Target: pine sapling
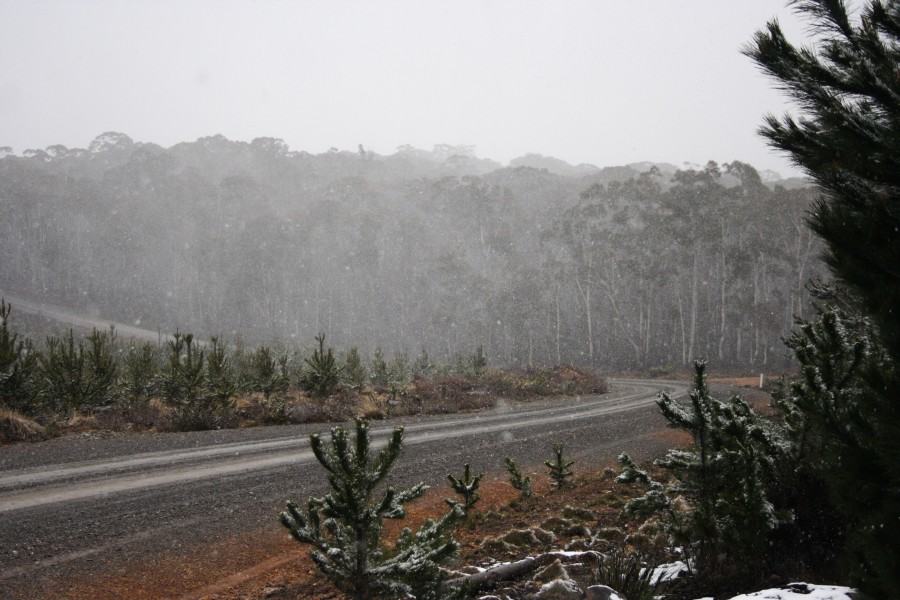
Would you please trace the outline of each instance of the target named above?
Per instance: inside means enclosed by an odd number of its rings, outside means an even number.
[[[549,475],[551,479],[551,485],[559,490],[564,487],[568,478],[572,477],[575,473],[570,469],[574,465],[576,461],[570,461],[566,462],[563,458],[564,445],[561,443],[553,443],[552,445],[555,455],[555,459],[548,460],[544,463],[549,469]]]
[[[530,476],[523,476],[516,462],[511,457],[507,456],[504,460],[506,468],[509,474],[509,480],[513,488],[521,492],[522,497],[527,498],[533,496],[533,490]]]
[[[121,374],[123,387],[128,405],[132,407],[147,404],[151,386],[156,377],[158,368],[156,348],[149,341],[142,344],[129,346],[123,357]]]
[[[389,382],[390,377],[387,363],[384,358],[383,353],[380,347],[377,347],[374,351],[371,361],[370,378],[371,383],[375,386],[386,386]]]
[[[310,497],[305,510],[292,501],[287,502],[287,511],[281,513],[280,520],[297,541],[313,546],[312,557],[319,570],[343,592],[356,599],[416,597],[426,599],[438,597],[444,579],[439,564],[457,551],[459,545],[451,538],[451,530],[463,515],[463,509],[456,505],[439,521],[429,520],[415,533],[405,528],[392,552],[386,556],[381,540],[383,519],[401,519],[405,517],[405,504],[423,494],[428,487],[422,483],[398,492],[390,485],[376,499],[376,490],[385,479],[400,453],[404,428],[396,428],[386,447],[373,457],[368,424],[360,419],[356,423],[355,439],[350,439],[347,431],[341,426],[332,427],[330,448],[317,433],[310,437],[311,448],[317,460],[327,472],[331,492],[320,498]]]
[[[205,393],[204,368],[204,350],[195,351],[192,334],[181,334],[177,330],[169,344],[169,362],[160,374],[157,384],[164,401],[174,409],[173,414],[176,426],[182,429],[201,429],[213,427],[213,415],[204,410],[201,400]]]
[[[358,349],[355,346],[350,348],[347,352],[342,370],[342,381],[350,388],[361,391],[364,386],[367,376],[366,369],[362,362]]]
[[[308,393],[315,397],[323,398],[332,395],[339,384],[340,369],[337,365],[332,348],[324,349],[325,334],[321,333],[315,337],[319,347],[314,352],[312,356],[304,359],[306,365],[300,381],[301,387]]]
[[[232,367],[228,359],[224,345],[220,345],[217,337],[213,336],[210,340],[210,346],[207,358],[206,385],[210,399],[218,410],[230,410],[233,406],[232,397],[236,391],[236,385]]]
[[[464,468],[464,474],[462,479],[457,479],[451,474],[447,475],[449,481],[452,488],[455,492],[463,497],[462,507],[465,515],[468,515],[469,509],[474,507],[480,497],[477,490],[485,473],[481,473],[473,478],[470,473],[470,466],[467,462]],[[445,502],[452,507],[461,504],[458,502],[448,498]]]
[[[8,320],[11,310],[11,305],[6,303],[4,299],[0,299],[0,404],[4,404],[13,409],[22,411],[33,415],[37,410],[34,396],[37,364],[37,359],[29,339],[19,340],[17,334],[10,334],[8,327]]]
[[[434,368],[434,366],[431,362],[427,350],[423,347],[419,355],[413,363],[411,368],[413,377],[419,377],[426,378],[430,375]]]

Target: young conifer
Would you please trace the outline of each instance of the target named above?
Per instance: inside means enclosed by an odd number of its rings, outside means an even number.
[[[533,490],[530,476],[523,476],[516,462],[511,457],[507,456],[504,460],[506,468],[509,474],[509,480],[514,489],[520,490],[522,497],[528,498],[533,495]]]
[[[576,461],[565,461],[563,458],[564,445],[561,443],[553,443],[552,447],[554,451],[555,457],[543,463],[548,467],[552,486],[560,489],[564,487],[567,479],[573,476],[574,472],[570,469],[574,465]]]
[[[797,402],[833,460],[825,472],[848,523],[854,552],[848,562],[856,566],[857,585],[870,597],[900,597],[900,472],[895,466],[900,463],[900,373],[895,365],[900,364],[900,231],[900,125],[900,3],[896,0],[865,0],[854,15],[847,2],[832,0],[806,0],[793,2],[798,12],[808,17],[817,36],[814,45],[799,47],[790,43],[775,20],[756,34],[743,51],[798,102],[799,116],[767,117],[761,132],[773,146],[784,151],[813,178],[823,193],[809,215],[808,224],[828,244],[825,259],[836,279],[850,287],[874,325],[872,341],[846,380],[835,381],[827,369],[832,359],[827,346],[838,347],[840,355],[851,358],[857,353],[853,340],[834,328],[840,324],[824,314],[820,323],[811,324],[792,342],[805,371]]]
[[[0,403],[10,408],[29,414],[34,414],[37,410],[34,394],[35,390],[33,384],[36,373],[37,361],[30,340],[18,340],[18,334],[11,334],[8,328],[8,320],[11,310],[11,305],[6,303],[4,299],[0,299]]]
[[[689,405],[680,404],[667,392],[660,392],[657,403],[670,426],[690,433],[694,444],[688,449],[673,449],[654,463],[672,472],[677,481],[666,489],[638,468],[626,454],[619,457],[624,469],[618,480],[625,483],[638,482],[648,486],[649,490],[643,497],[632,500],[625,507],[625,512],[637,516],[660,513],[675,544],[683,547],[714,589],[723,592],[756,583],[765,563],[770,533],[791,519],[786,511],[776,509],[768,496],[770,490],[776,462],[783,461],[790,447],[777,428],[759,417],[745,401],[735,396],[725,403],[710,396],[705,374],[705,361],[695,361],[695,381],[689,392]],[[673,497],[686,498],[690,506],[686,513],[674,511]]]
[[[280,520],[298,542],[313,545],[312,558],[319,569],[339,590],[357,600],[413,597],[424,600],[447,597],[441,589],[444,577],[438,565],[457,551],[459,545],[451,538],[451,530],[463,515],[462,507],[455,506],[439,521],[427,520],[416,534],[406,528],[389,554],[381,542],[382,523],[383,519],[401,519],[405,517],[404,505],[423,494],[427,487],[422,483],[401,491],[389,486],[376,496],[376,489],[384,481],[401,451],[403,428],[396,428],[386,447],[373,456],[368,423],[358,419],[353,440],[342,426],[332,427],[330,448],[317,433],[310,437],[311,447],[317,460],[327,472],[331,491],[325,496],[308,500],[305,510],[292,501],[288,502],[286,511],[281,513]]]
[[[203,409],[201,399],[205,393],[204,370],[204,352],[195,348],[192,334],[183,334],[177,331],[169,343],[169,361],[161,372],[157,382],[157,386],[165,402],[172,407],[175,426],[181,429],[205,429],[213,426],[213,416]]]
[[[206,387],[209,399],[218,411],[229,410],[233,408],[232,396],[236,393],[235,377],[225,349],[224,344],[220,344],[217,337],[213,336],[210,340],[210,345],[207,357],[206,378]]]
[[[470,466],[467,462],[464,467],[464,473],[461,479],[455,478],[452,474],[448,474],[447,477],[453,490],[464,498],[462,504],[452,499],[444,500],[452,507],[461,504],[465,515],[468,515],[469,511],[476,504],[480,497],[477,490],[484,475],[483,472],[473,478],[470,473]]]
[[[377,347],[374,351],[371,361],[370,378],[371,383],[376,386],[387,386],[390,381],[390,376],[388,366],[380,347]]]
[[[362,362],[358,349],[354,346],[347,351],[342,370],[342,377],[346,385],[351,388],[357,390],[361,390],[365,384],[367,375],[365,367]]]
[[[130,345],[123,356],[121,373],[122,385],[128,405],[134,406],[146,404],[151,386],[157,375],[158,366],[156,349],[153,344],[146,342],[138,345]]]
[[[337,365],[332,348],[325,350],[324,345],[325,334],[321,333],[315,338],[318,343],[318,347],[311,356],[304,359],[306,366],[301,377],[300,386],[312,396],[321,398],[330,396],[335,390],[339,383],[340,369]]]

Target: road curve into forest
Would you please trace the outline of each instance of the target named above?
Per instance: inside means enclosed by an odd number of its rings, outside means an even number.
[[[0,449],[0,598],[31,598],[60,596],[73,575],[101,577],[124,570],[135,561],[152,561],[154,556],[189,548],[195,556],[219,541],[278,526],[277,515],[288,498],[302,499],[324,491],[324,478],[308,447],[308,434],[328,428],[320,424],[200,432],[110,436],[69,436],[35,444],[21,444]],[[621,450],[645,458],[665,450],[664,422],[653,402],[659,389],[669,389],[683,395],[685,384],[615,379],[609,394],[499,405],[491,411],[449,416],[409,418],[373,423],[372,434],[378,446],[398,424],[405,427],[405,447],[391,479],[400,485],[420,481],[442,487],[447,473],[460,471],[466,461],[475,469],[501,477],[503,458],[508,455],[542,475],[541,462],[551,456],[551,442],[564,442],[567,454],[585,470],[611,463]]]

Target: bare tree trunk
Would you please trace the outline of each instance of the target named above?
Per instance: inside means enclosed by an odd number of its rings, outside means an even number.
[[[678,309],[681,338],[681,364],[684,365],[688,364],[687,349],[687,342],[685,326],[684,309],[681,294],[680,280],[676,280],[676,293]]]
[[[556,361],[557,365],[561,364],[561,353],[560,349],[561,341],[561,332],[560,330],[561,326],[560,303],[560,285],[558,281],[557,283],[555,300],[556,308]]]
[[[699,250],[695,248],[693,269],[691,289],[691,309],[688,352],[688,363],[694,359],[694,349],[696,337],[696,331],[698,304],[698,286]]]
[[[580,279],[576,274],[575,280],[580,294],[585,305],[587,332],[588,352],[591,367],[594,363],[594,351],[593,340],[592,317],[591,291],[589,286],[582,286]]]

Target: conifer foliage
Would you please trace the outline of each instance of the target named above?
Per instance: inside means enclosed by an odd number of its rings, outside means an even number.
[[[624,469],[618,480],[624,483],[641,482],[649,488],[644,496],[630,501],[625,508],[626,513],[642,516],[658,513],[665,518],[674,543],[685,548],[700,573],[718,590],[727,591],[757,582],[765,562],[771,532],[791,519],[789,514],[774,507],[767,494],[773,485],[777,466],[788,456],[791,445],[771,423],[759,417],[747,403],[736,395],[725,403],[711,397],[706,380],[704,361],[695,361],[695,377],[687,405],[679,403],[667,391],[659,394],[657,404],[671,427],[681,429],[691,434],[694,443],[690,449],[671,449],[657,464],[673,473],[676,482],[667,488],[638,468],[626,454],[619,457]],[[677,511],[673,498],[684,497],[690,505],[686,513]]]
[[[519,490],[523,498],[527,498],[533,496],[533,489],[530,476],[525,475],[524,476],[515,460],[508,456],[504,460],[506,469],[509,474],[509,480],[514,489]]]
[[[462,478],[457,479],[452,474],[448,474],[447,477],[453,490],[463,497],[462,507],[465,515],[468,515],[470,509],[474,507],[480,497],[477,490],[485,473],[481,473],[474,477],[471,476],[469,462],[464,465],[464,473]],[[445,501],[452,507],[461,504],[454,500],[449,499]]]
[[[816,181],[824,194],[810,212],[808,222],[828,245],[825,257],[834,274],[857,291],[881,331],[895,360],[900,354],[900,270],[900,139],[900,1],[867,0],[859,15],[849,14],[845,3],[833,0],[806,0],[793,2],[798,11],[807,16],[820,38],[815,48],[797,48],[786,39],[777,22],[770,22],[766,30],[758,32],[744,52],[796,100],[803,113],[801,118],[767,116],[761,131],[773,147],[783,150]]]
[[[96,407],[112,402],[115,397],[115,385],[118,373],[118,366],[110,351],[115,334],[94,330],[87,339],[88,346],[76,338],[71,329],[60,338],[53,336],[47,338],[44,352],[39,355],[38,360],[41,383],[40,392],[47,407],[65,412],[69,412]]]
[[[34,413],[35,407],[31,401],[33,393],[29,385],[36,369],[36,359],[29,340],[22,341],[18,339],[18,335],[10,332],[8,328],[8,319],[12,309],[11,305],[6,303],[4,299],[0,299],[0,403],[12,409],[21,410]]]
[[[896,447],[900,436],[900,409],[897,365],[888,355],[875,329],[867,319],[853,318],[832,308],[824,310],[817,321],[802,323],[787,341],[802,365],[801,378],[792,383],[781,404],[789,415],[795,438],[803,443],[803,464],[830,484],[837,507],[845,516],[850,554],[848,563],[854,566],[855,582],[873,597],[896,597],[900,592],[900,489],[900,450]]]
[[[340,369],[337,365],[332,348],[324,349],[325,334],[321,333],[315,338],[318,343],[318,347],[314,352],[312,356],[304,359],[306,366],[301,379],[301,387],[310,394],[317,397],[326,397],[332,394],[339,384]]]
[[[564,445],[561,443],[553,443],[552,447],[555,455],[551,460],[545,461],[545,465],[548,467],[551,480],[551,486],[561,489],[566,485],[566,481],[574,475],[574,473],[571,468],[576,461],[567,461],[563,459]]]
[[[793,4],[809,18],[817,35],[815,47],[799,49],[788,42],[776,21],[758,33],[744,51],[799,103],[802,118],[768,116],[761,132],[774,147],[784,151],[814,179],[824,193],[809,214],[808,222],[827,244],[825,258],[833,274],[854,295],[873,326],[864,321],[856,332],[840,316],[826,308],[818,322],[803,324],[789,341],[803,367],[803,378],[792,387],[788,404],[801,428],[812,439],[821,439],[826,477],[849,525],[854,553],[847,562],[855,566],[858,587],[873,597],[900,597],[900,451],[900,373],[897,368],[900,353],[900,117],[900,1],[868,0],[856,15],[849,13],[844,2],[833,0],[803,0]]]
[[[409,595],[422,600],[441,597],[442,573],[438,565],[457,551],[459,545],[451,538],[451,530],[463,515],[463,509],[456,505],[439,521],[427,520],[416,533],[404,528],[394,548],[389,553],[381,543],[382,519],[401,519],[405,517],[404,504],[422,495],[428,486],[421,484],[399,491],[390,486],[376,499],[376,488],[384,481],[401,451],[404,428],[396,428],[386,447],[374,456],[370,446],[370,435],[368,423],[357,419],[353,440],[342,426],[332,427],[330,448],[317,433],[310,437],[311,447],[317,460],[327,472],[331,491],[323,497],[309,499],[305,510],[292,501],[288,502],[286,511],[281,513],[280,520],[297,541],[313,546],[312,557],[318,568],[343,592],[358,600],[374,598],[401,598]]]
[[[169,344],[169,361],[158,377],[156,384],[164,400],[173,410],[173,418],[176,426],[183,429],[206,429],[212,427],[215,415],[207,404],[201,401],[205,395],[204,374],[204,351],[195,345],[193,335],[176,332]]]

